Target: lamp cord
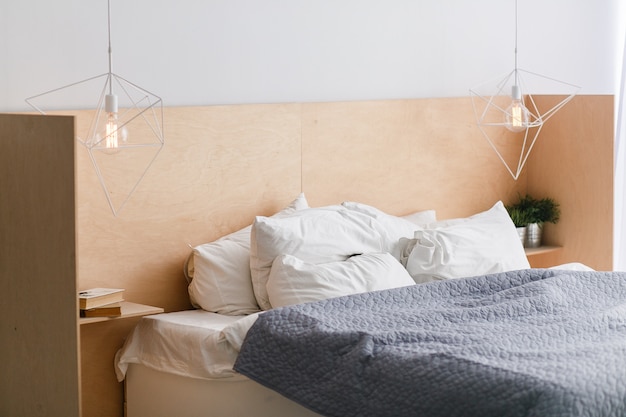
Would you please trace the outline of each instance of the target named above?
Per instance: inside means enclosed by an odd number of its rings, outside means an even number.
[[[518,48],[518,2],[519,1],[515,0],[515,36],[514,43],[515,41],[514,50],[514,57],[515,79],[515,85],[518,85],[518,60],[517,56]]]
[[[108,28],[108,46],[109,68],[109,77],[111,76],[112,72],[112,57],[111,34],[111,4],[110,0],[107,0],[108,6],[108,18],[107,22]],[[112,94],[112,83],[110,80],[109,85],[109,94]]]

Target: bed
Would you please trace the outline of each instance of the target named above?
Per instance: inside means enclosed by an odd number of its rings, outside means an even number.
[[[432,209],[397,218],[362,203],[350,202],[311,209],[302,194],[283,210],[271,217],[258,216],[252,225],[212,242],[196,246],[185,267],[189,280],[189,296],[196,310],[162,314],[141,319],[116,356],[115,369],[119,380],[125,380],[127,416],[392,416],[409,415],[520,416],[524,415],[589,416],[625,415],[626,400],[626,298],[626,274],[597,272],[577,263],[549,269],[531,269],[514,226],[500,201],[489,209],[466,218],[438,221]]]

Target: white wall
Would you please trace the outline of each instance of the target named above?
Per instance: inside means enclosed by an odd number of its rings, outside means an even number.
[[[117,0],[112,0],[113,24],[113,72],[161,96],[168,106],[215,104],[466,96],[470,87],[514,69],[514,0]],[[0,0],[0,111],[27,111],[26,97],[107,72],[107,49],[106,0]],[[519,67],[582,86],[581,94],[616,94],[616,51],[621,48],[618,20],[619,0],[519,0]]]

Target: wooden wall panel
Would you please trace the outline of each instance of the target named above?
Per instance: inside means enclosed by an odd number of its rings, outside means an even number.
[[[52,117],[2,114],[0,118],[0,291],[2,297],[0,304],[0,415],[8,417],[31,416],[78,416],[80,412],[76,277],[74,174],[74,122],[72,117]]]
[[[165,147],[125,207],[116,218],[112,215],[85,149],[78,147],[78,229],[80,289],[99,286],[124,287],[128,300],[161,306],[168,311],[189,308],[181,267],[190,246],[209,241],[250,224],[256,214],[271,214],[288,204],[302,189],[313,206],[335,204],[345,200],[361,201],[395,214],[401,214],[422,209],[436,208],[440,219],[468,215],[488,208],[499,199],[509,200],[525,187],[525,180],[513,182],[475,125],[470,100],[464,98],[359,102],[165,108]],[[86,110],[77,115],[77,130],[82,131],[94,113]]]
[[[525,189],[525,180],[513,181],[476,126],[470,98],[449,99],[437,99],[303,104],[303,187],[309,199],[316,205],[334,204],[346,200],[352,200],[367,203],[393,214],[403,214],[422,209],[436,209],[439,219],[466,216],[487,209],[497,201],[510,199]]]
[[[613,247],[613,169],[614,125],[613,96],[577,96],[545,124],[528,164],[528,191],[535,197],[551,196],[560,204],[562,213],[560,222],[556,225],[547,224],[544,231],[544,237],[547,244],[564,246],[562,250],[550,255],[542,255],[540,266],[547,266],[575,261],[581,262],[599,270],[611,270]]]

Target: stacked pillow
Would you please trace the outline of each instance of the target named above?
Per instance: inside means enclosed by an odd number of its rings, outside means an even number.
[[[403,286],[414,285],[414,281],[400,262],[389,253],[370,253],[351,257],[344,261],[331,262],[318,264],[307,263],[291,255],[279,255],[273,262],[266,287],[269,300],[273,308],[289,305],[315,301],[358,293],[394,288]]]
[[[417,229],[436,222],[436,215],[434,210],[427,210],[414,213],[401,217],[390,215],[374,207],[365,204],[354,202],[345,202],[341,205],[351,211],[364,214],[376,220],[373,225],[382,237],[383,251],[390,253],[395,257],[399,259],[403,249],[403,243],[400,239],[413,237],[414,231]]]
[[[395,256],[399,266],[400,238],[413,236],[414,230],[419,227],[415,222],[423,221],[427,222],[436,220],[434,211],[424,212],[421,216],[416,214],[411,215],[412,221],[387,214],[373,207],[358,203],[348,202],[339,205],[306,209],[283,218],[257,217],[252,227],[250,261],[253,291],[261,309],[266,310],[273,307],[268,290],[268,283],[273,267],[280,267],[284,270],[288,266],[317,265],[329,263],[345,262],[354,255],[389,253]],[[284,265],[276,265],[275,260],[282,255],[291,255],[290,264]],[[382,279],[397,272],[392,270],[380,277]],[[274,282],[271,287],[276,290],[278,285]],[[359,288],[372,288],[366,285]],[[348,270],[339,267],[343,272]]]
[[[417,284],[431,281],[472,276],[530,268],[529,264],[515,227],[502,202],[498,201],[491,209],[467,218],[450,220],[432,224],[427,227],[415,230],[414,239],[407,241],[401,259]]]
[[[365,204],[353,202],[311,209],[302,193],[290,206],[272,217],[257,216],[252,225],[213,242],[193,248],[194,276],[189,286],[189,293],[194,306],[217,313],[235,315],[249,314],[270,308],[362,292],[379,290],[438,280],[530,268],[515,228],[502,203],[498,202],[491,209],[467,218],[437,222],[434,210],[424,211],[401,217],[393,216]]]
[[[371,252],[382,252],[382,236],[371,224],[375,221],[367,215],[349,210],[341,206],[330,206],[304,210],[281,219],[268,218],[259,216],[255,220],[252,227],[251,240],[250,265],[254,294],[260,308],[264,310],[272,308],[266,287],[273,262],[279,255],[288,254],[294,256],[307,263],[316,264],[330,262],[343,261],[353,255]]]
[[[214,241],[193,248],[193,277],[188,287],[191,303],[197,308],[201,308],[207,311],[228,315],[238,315],[249,314],[260,311],[252,287],[250,269],[250,236],[252,225]],[[275,215],[276,217],[287,216],[294,212],[308,208],[308,203],[304,194],[300,194],[290,205]]]

